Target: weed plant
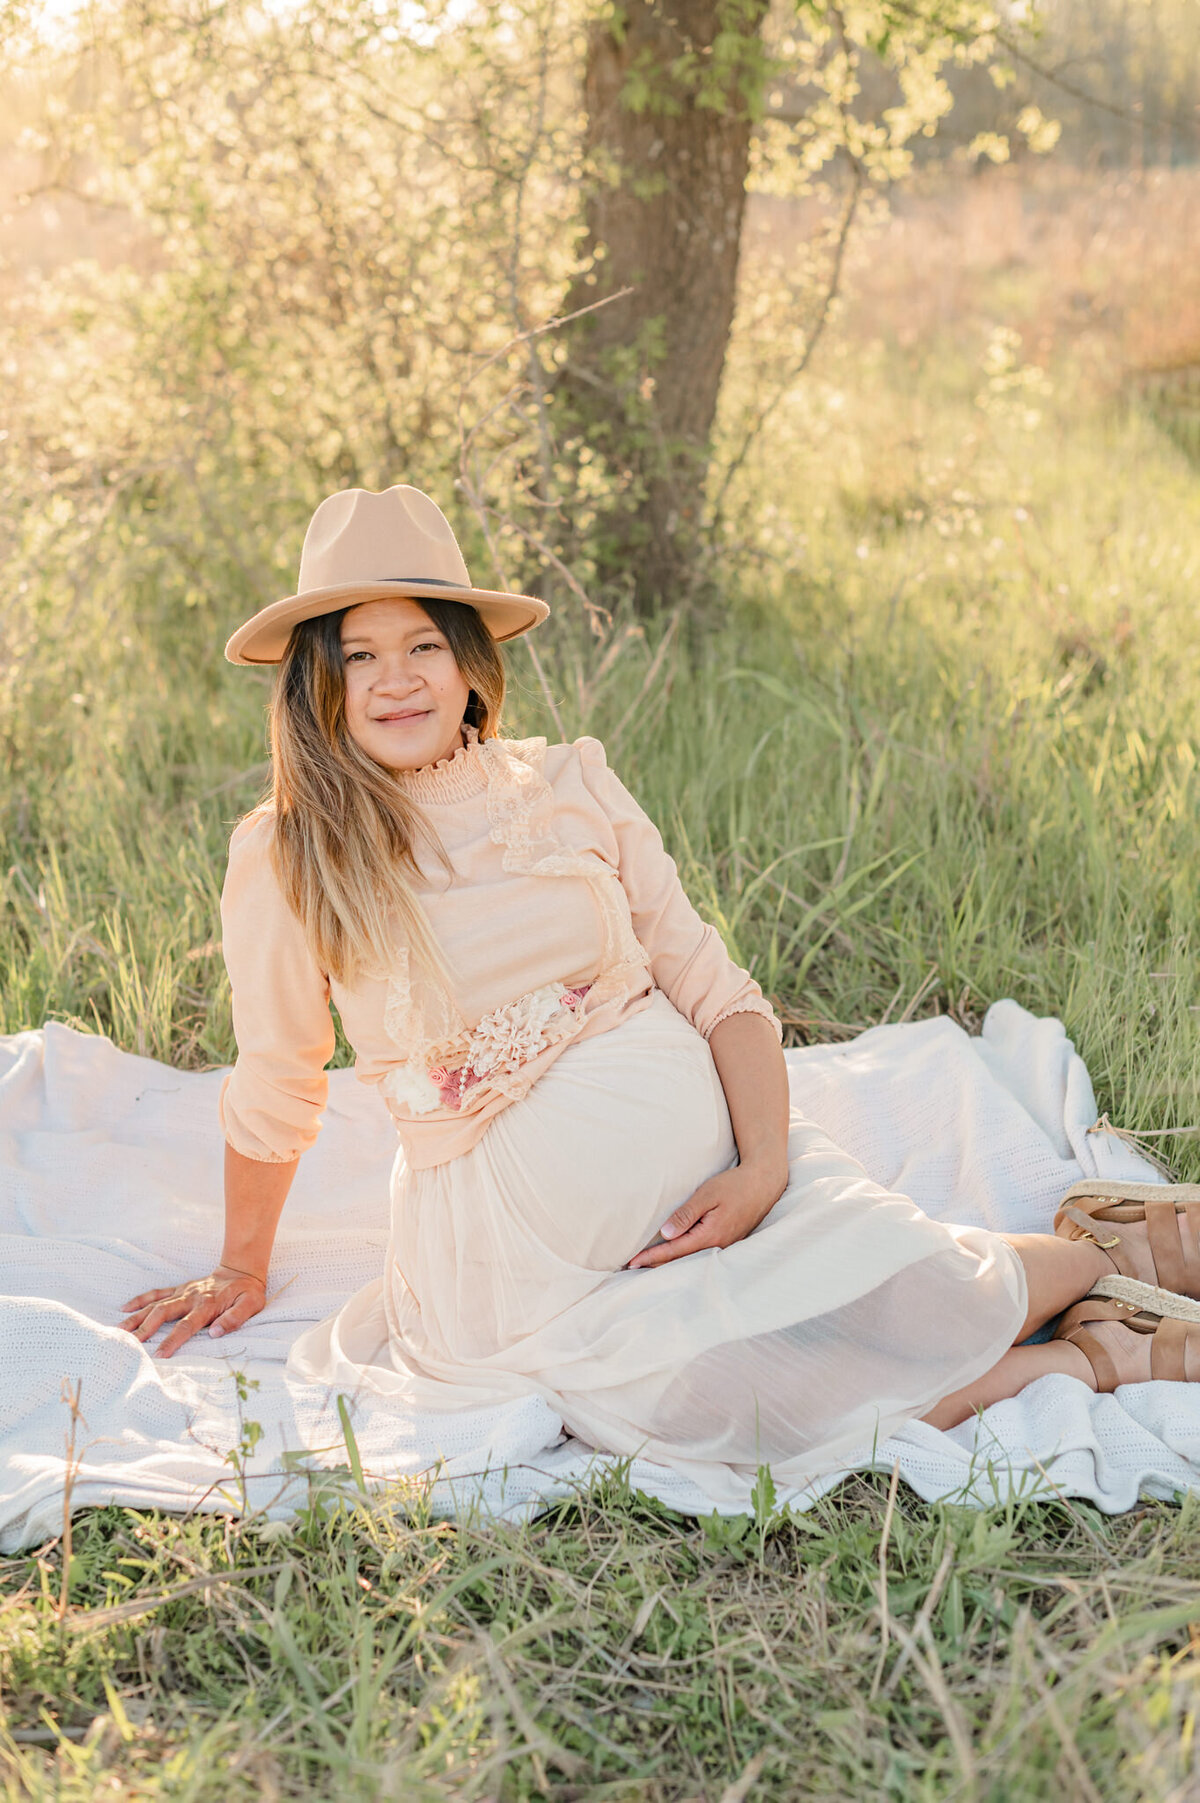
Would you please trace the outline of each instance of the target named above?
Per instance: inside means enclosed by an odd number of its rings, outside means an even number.
[[[574,1799],[897,1798],[1029,1803],[1052,1796],[1115,1799],[1190,1797],[1198,1668],[1194,1632],[1198,1563],[1195,1499],[1107,1520],[1088,1507],[1022,1502],[988,1512],[922,1503],[880,1479],[856,1480],[799,1518],[690,1521],[634,1495],[616,1478],[520,1528],[429,1522],[411,1491],[261,1529],[113,1508],[91,1511],[76,1527],[72,1612],[56,1620],[54,1550],[3,1563],[6,1795],[13,1799],[155,1798]]]
[[[793,1042],[848,1034],[881,1020],[948,1011],[970,1029],[999,996],[1063,1018],[1115,1123],[1151,1134],[1182,1175],[1200,1176],[1195,901],[1200,875],[1196,766],[1200,741],[1200,481],[1181,444],[1069,347],[1044,367],[986,311],[941,350],[883,333],[834,346],[776,412],[728,495],[727,553],[707,616],[658,622],[598,672],[569,616],[538,634],[546,685],[514,647],[512,731],[594,732],[663,829],[694,899],[777,1001]],[[322,1507],[273,1527],[105,1508],[76,1521],[65,1615],[60,1542],[0,1562],[0,1768],[7,1798],[561,1798],[646,1803],[880,1797],[997,1802],[1194,1797],[1199,1563],[1194,1500],[1105,1519],[1086,1506],[1028,1501],[985,1513],[927,1504],[882,1479],[855,1481],[799,1519],[774,1517],[764,1488],[758,1520],[689,1522],[610,1482],[522,1527],[431,1522],[419,1490]],[[222,636],[257,597],[249,585],[185,602],[170,585],[169,522],[147,511],[89,579],[54,586],[70,517],[50,506],[27,523],[34,587],[8,617],[0,734],[7,775],[1,806],[0,1029],[13,1032],[57,1018],[191,1068],[233,1055],[217,910],[227,832],[263,786],[265,677],[221,665]]]

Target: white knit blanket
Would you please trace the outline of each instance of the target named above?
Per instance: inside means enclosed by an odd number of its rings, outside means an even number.
[[[70,1416],[63,1385],[80,1386],[73,1503],[216,1509],[247,1504],[280,1518],[307,1504],[314,1473],[351,1463],[336,1396],[288,1377],[284,1365],[291,1340],[377,1274],[384,1254],[394,1130],[377,1097],[347,1073],[334,1073],[323,1134],[302,1162],[276,1244],[269,1306],[237,1337],[196,1337],[170,1361],[158,1361],[116,1325],[126,1297],[207,1271],[220,1252],[222,1144],[215,1105],[222,1073],[189,1074],[118,1051],[109,1041],[53,1025],[0,1041],[0,1551],[35,1544],[61,1527]],[[945,1219],[1007,1231],[1047,1230],[1062,1189],[1082,1175],[1153,1176],[1121,1139],[1100,1129],[1089,1075],[1060,1025],[1003,1000],[989,1011],[981,1037],[972,1038],[947,1019],[875,1028],[850,1043],[788,1052],[793,1099],[880,1182]],[[1018,1492],[1084,1496],[1111,1513],[1131,1507],[1141,1493],[1167,1498],[1200,1483],[1200,1387],[1154,1382],[1098,1397],[1076,1379],[1050,1376],[949,1434],[918,1424],[863,1452],[861,1464],[899,1472],[921,1496],[983,1504]],[[491,1410],[417,1416],[367,1394],[346,1401],[366,1482],[429,1475],[438,1513],[470,1506],[514,1518],[585,1483],[605,1462],[563,1431],[548,1404],[534,1397]],[[712,1502],[667,1468],[635,1460],[629,1482],[684,1513],[709,1513]],[[818,1492],[778,1499],[802,1506]],[[236,1372],[250,1385],[239,1405]]]

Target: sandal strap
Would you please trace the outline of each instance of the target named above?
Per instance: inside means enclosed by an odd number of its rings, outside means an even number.
[[[1056,1223],[1067,1220],[1080,1231],[1068,1236],[1074,1239],[1086,1239],[1097,1245],[1106,1252],[1118,1272],[1123,1276],[1136,1278],[1137,1273],[1124,1249],[1120,1234],[1114,1232],[1106,1233],[1094,1215],[1075,1204],[1067,1204],[1057,1212]]]
[[[1062,1340],[1078,1347],[1091,1364],[1098,1393],[1112,1393],[1119,1381],[1115,1364],[1107,1350],[1087,1328],[1090,1323],[1115,1320],[1127,1325],[1130,1321],[1130,1307],[1119,1300],[1101,1297],[1089,1297],[1065,1310],[1053,1334],[1053,1340]]]
[[[1155,1332],[1151,1344],[1151,1378],[1182,1382],[1186,1381],[1186,1357],[1189,1344],[1200,1344],[1194,1325],[1178,1319],[1168,1317],[1163,1320]]]
[[[1177,1206],[1170,1198],[1145,1202],[1145,1215],[1149,1241],[1160,1286],[1183,1294],[1195,1288],[1200,1281],[1200,1204],[1189,1202]]]
[[[1063,1314],[1053,1336],[1078,1347],[1089,1361],[1097,1381],[1097,1392],[1110,1393],[1118,1387],[1118,1374],[1110,1353],[1088,1329],[1089,1324],[1115,1320],[1135,1332],[1151,1335],[1150,1358],[1152,1379],[1179,1382],[1187,1381],[1187,1357],[1190,1347],[1200,1356],[1200,1323],[1187,1321],[1174,1316],[1160,1316],[1148,1309],[1138,1309],[1117,1299],[1092,1296],[1074,1305]]]
[[[1137,1278],[1138,1274],[1124,1248],[1117,1223],[1144,1220],[1155,1273],[1155,1286],[1184,1295],[1200,1296],[1200,1199],[1176,1200],[1166,1185],[1163,1197],[1135,1198],[1125,1201],[1108,1196],[1067,1196],[1055,1217],[1055,1231],[1071,1239],[1088,1238],[1105,1250],[1120,1275]]]
[[[1062,1337],[1082,1352],[1090,1364],[1096,1379],[1097,1393],[1112,1393],[1118,1386],[1118,1372],[1108,1352],[1093,1335],[1082,1327]]]

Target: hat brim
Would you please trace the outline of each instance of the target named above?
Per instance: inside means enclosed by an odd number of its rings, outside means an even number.
[[[234,665],[271,665],[281,662],[295,624],[366,601],[400,598],[460,601],[475,608],[493,639],[502,642],[519,636],[540,624],[550,613],[547,603],[537,598],[435,582],[402,579],[340,585],[312,590],[268,605],[239,627],[226,643],[225,656]]]

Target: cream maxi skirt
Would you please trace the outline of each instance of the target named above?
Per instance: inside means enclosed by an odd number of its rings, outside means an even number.
[[[728,1248],[701,1251],[655,1269],[622,1268],[705,1178],[729,1166],[736,1156],[726,1104],[708,1044],[658,992],[649,1007],[608,1032],[568,1048],[525,1098],[499,1113],[474,1149],[442,1166],[410,1173],[399,1160],[393,1178],[391,1235],[384,1274],[296,1342],[288,1366],[300,1376],[346,1389],[390,1393],[405,1408],[479,1406],[535,1391],[544,1397],[574,1434],[600,1450],[655,1459],[691,1476],[715,1495],[733,1467],[744,1474],[767,1462],[778,1481],[796,1487],[839,1467],[992,1366],[1017,1338],[1025,1312],[1024,1269],[1007,1243],[994,1233],[932,1222],[907,1196],[887,1192],[797,1111],[790,1124],[788,1189],[753,1234]]]

